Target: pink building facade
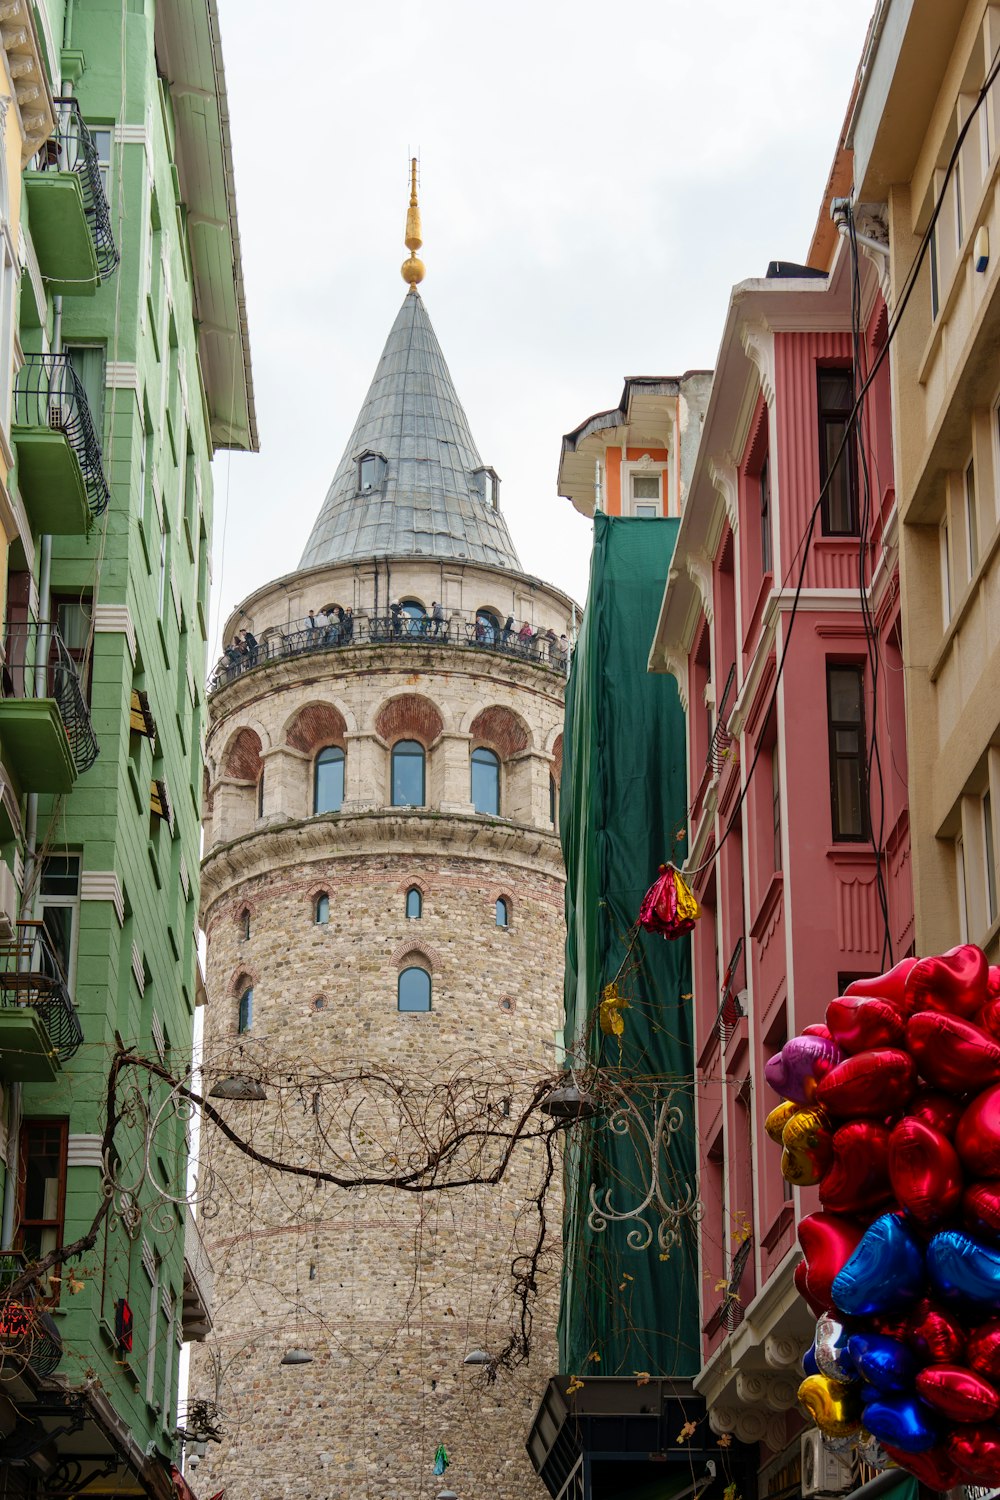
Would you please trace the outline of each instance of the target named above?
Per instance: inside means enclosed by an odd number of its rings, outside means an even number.
[[[888,360],[868,390],[859,443],[849,439],[837,462],[857,386],[876,361],[888,331],[877,257],[859,262],[860,300],[853,319],[850,246],[840,241],[828,275],[784,265],[733,290],[714,382],[649,666],[674,673],[687,709],[690,801],[686,864],[704,913],[693,934],[697,1126],[700,1152],[702,1369],[698,1380],[714,1430],[760,1446],[762,1498],[786,1485],[798,1456],[797,1384],[814,1321],[793,1287],[797,1221],[819,1206],[815,1191],[790,1188],[763,1125],[776,1100],[763,1080],[764,1063],[790,1036],[823,1018],[826,1005],[854,977],[877,973],[912,949],[913,930]]]

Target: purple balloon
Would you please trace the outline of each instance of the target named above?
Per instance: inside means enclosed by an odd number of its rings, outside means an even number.
[[[842,1060],[843,1053],[831,1039],[813,1035],[800,1035],[789,1040],[780,1053],[771,1058],[765,1066],[765,1081],[782,1097],[803,1105],[814,1100],[817,1083]]]

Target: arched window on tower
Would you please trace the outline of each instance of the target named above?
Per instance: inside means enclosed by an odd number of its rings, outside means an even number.
[[[425,803],[425,750],[419,742],[411,740],[400,740],[393,746],[391,772],[391,806],[422,807]]]
[[[238,1007],[237,1029],[239,1034],[247,1032],[252,1027],[253,1011],[253,988],[248,986],[240,995]]]
[[[405,910],[407,919],[420,919],[422,915],[422,898],[420,890],[416,887],[412,887],[407,891],[406,898]]]
[[[345,755],[343,750],[336,746],[327,746],[318,753],[314,766],[313,814],[341,811],[344,795],[345,769]]]
[[[314,906],[314,922],[319,925],[324,925],[329,922],[330,910],[330,899],[329,894],[325,892],[321,892],[316,896]]]
[[[498,928],[507,929],[510,924],[510,910],[508,901],[502,897],[496,900],[495,915],[496,925]]]
[[[397,1000],[398,1010],[402,1012],[430,1012],[432,989],[430,974],[423,968],[412,966],[402,970],[398,977]]]
[[[427,632],[428,617],[425,609],[418,599],[406,598],[401,601],[401,610],[402,618],[400,622],[402,636],[413,638],[423,638]]]
[[[476,812],[498,816],[500,811],[500,766],[499,757],[491,750],[481,747],[474,750],[471,757],[471,798]]]

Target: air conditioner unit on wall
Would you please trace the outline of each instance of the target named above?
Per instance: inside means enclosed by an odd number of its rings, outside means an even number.
[[[846,1453],[842,1455],[831,1452],[824,1444],[821,1432],[815,1428],[801,1433],[801,1495],[805,1497],[839,1495],[851,1490],[853,1482],[850,1454]]]

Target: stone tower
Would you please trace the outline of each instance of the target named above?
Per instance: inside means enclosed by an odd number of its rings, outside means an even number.
[[[349,1180],[398,1176],[406,1185],[346,1188],[271,1168],[236,1148],[211,1120],[202,1130],[203,1227],[216,1271],[215,1332],[194,1358],[190,1395],[218,1402],[224,1434],[195,1471],[202,1494],[225,1485],[227,1500],[433,1497],[449,1487],[463,1499],[514,1500],[540,1491],[522,1447],[540,1381],[552,1364],[559,1267],[558,1161],[545,1204],[547,1239],[537,1262],[538,1200],[549,1166],[541,1114],[498,1183],[485,1183],[543,1076],[554,1071],[563,961],[563,871],[555,824],[571,599],[522,571],[498,505],[498,477],[480,458],[420,294],[415,192],[407,227],[406,295],[298,569],[253,593],[226,624],[225,641],[249,628],[258,645],[222,662],[209,702],[202,921],[207,937],[206,1084],[219,1117],[263,1158]],[[529,1370],[521,1361],[519,1285],[538,1281]],[[445,1479],[432,1473],[439,1444],[452,1459]],[[470,1185],[422,1193],[411,1186],[468,1179]],[[438,1167],[427,1164],[444,1142],[461,1139]],[[500,1367],[463,1362],[479,1349]],[[263,1090],[263,1101],[218,1097]]]

